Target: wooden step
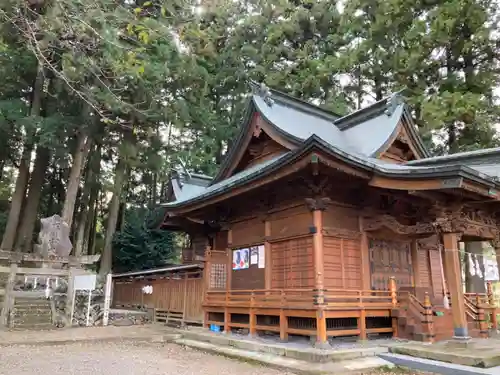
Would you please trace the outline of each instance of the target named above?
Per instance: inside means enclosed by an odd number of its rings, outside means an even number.
[[[183,320],[183,312],[165,310],[161,309],[155,309],[155,320],[156,322],[167,323],[171,321],[176,322],[182,322]]]

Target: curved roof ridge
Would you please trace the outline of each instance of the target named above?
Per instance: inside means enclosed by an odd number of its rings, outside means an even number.
[[[403,89],[390,95],[376,102],[352,112],[336,120],[334,123],[339,129],[344,130],[349,128],[359,123],[360,119],[365,120],[378,115],[385,113],[390,116],[399,105],[405,105],[406,103],[402,94]]]
[[[267,95],[273,100],[277,99],[281,104],[288,105],[298,110],[309,114],[313,114],[327,119],[333,121],[343,116],[343,115],[311,103],[305,100],[298,98],[277,89],[268,87],[264,84],[253,81],[250,81],[250,87],[252,88],[253,94],[261,97]]]
[[[411,161],[404,164],[411,165],[420,165],[448,163],[454,162],[462,159],[473,161],[477,159],[485,158],[491,156],[500,156],[500,147],[496,147],[492,148],[489,148],[477,150],[459,152],[445,155],[441,155],[422,159]]]

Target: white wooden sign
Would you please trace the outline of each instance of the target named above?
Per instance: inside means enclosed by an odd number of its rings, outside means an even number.
[[[81,290],[92,291],[96,289],[96,283],[97,275],[95,274],[88,274],[86,275],[79,275],[75,276],[74,285],[74,290]]]
[[[83,275],[76,275],[74,278],[74,289],[72,299],[72,305],[70,317],[70,325],[72,325],[75,305],[76,291],[81,290],[88,291],[87,315],[86,318],[86,326],[89,326],[90,322],[90,312],[92,295],[92,291],[96,289],[97,274],[85,274]]]
[[[109,316],[111,301],[112,281],[112,273],[108,274],[106,278],[105,293],[104,308],[103,321],[103,325],[107,327],[109,320]]]

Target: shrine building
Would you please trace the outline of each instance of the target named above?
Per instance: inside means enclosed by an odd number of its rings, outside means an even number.
[[[330,337],[357,336],[363,339],[375,334],[432,342],[455,337],[486,337],[497,324],[493,296],[489,285],[485,293],[466,294],[463,287],[459,241],[491,241],[496,248],[500,247],[498,223],[500,159],[500,148],[432,157],[419,136],[408,106],[399,93],[344,117],[255,83],[243,122],[217,174],[213,178],[188,172],[175,174],[170,182],[168,202],[161,205],[159,227],[189,234],[190,242],[183,254],[184,263],[200,263],[204,266],[203,323],[207,328],[217,326],[226,332],[244,328],[252,335],[272,331],[286,341],[289,335],[312,336],[319,347],[327,345]]]

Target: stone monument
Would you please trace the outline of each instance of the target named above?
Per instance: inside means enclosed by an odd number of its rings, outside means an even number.
[[[70,233],[70,229],[68,225],[58,214],[45,218],[41,218],[41,229],[38,238],[39,244],[35,245],[35,252],[39,255],[46,259],[57,257],[68,257],[72,249],[72,245],[69,237]]]

